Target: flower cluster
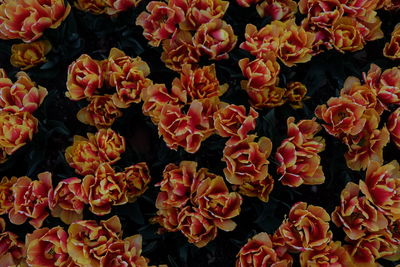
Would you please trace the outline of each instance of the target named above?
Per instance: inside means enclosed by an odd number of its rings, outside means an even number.
[[[75,0],[74,4],[76,8],[77,8],[83,11],[92,13],[97,15],[101,14],[114,15],[121,12],[125,11],[133,7],[137,7],[142,0],[122,0],[124,1],[118,0]]]
[[[377,66],[372,64],[368,73],[364,73],[364,84],[358,78],[352,77],[347,78],[339,97],[333,97],[328,100],[327,104],[321,105],[316,108],[315,113],[317,117],[325,122],[324,127],[328,133],[340,139],[349,148],[345,155],[348,167],[354,170],[366,169],[369,164],[372,160],[383,163],[383,149],[389,141],[390,134],[392,133],[395,144],[399,127],[397,127],[396,114],[389,119],[390,132],[386,126],[379,129],[380,118],[385,109],[388,110],[391,105],[399,105],[400,101],[400,68],[394,68],[383,71]]]
[[[279,82],[280,65],[277,60],[290,67],[298,63],[303,63],[309,61],[312,56],[312,45],[316,37],[314,33],[309,32],[300,26],[296,25],[293,18],[284,22],[276,20],[269,24],[258,30],[255,25],[250,24],[246,25],[245,40],[239,47],[251,53],[256,59],[251,61],[249,58],[240,59],[239,65],[246,80],[242,81],[241,86],[247,92],[251,105],[257,108],[271,108],[282,105],[287,101],[291,103],[294,107],[301,107],[301,100],[304,98],[307,91],[304,85],[298,82],[292,82],[287,85],[287,89],[278,86]]]
[[[302,184],[315,185],[324,183],[325,177],[322,168],[320,165],[320,157],[318,153],[323,151],[325,146],[323,137],[313,136],[320,131],[321,127],[315,120],[302,120],[296,124],[294,122],[294,117],[289,117],[287,121],[288,131],[288,136],[277,149],[275,156],[280,165],[276,172],[281,175],[280,181],[285,185],[293,187],[297,187]]]
[[[150,45],[157,47],[162,43],[163,51],[161,58],[168,68],[180,72],[184,64],[188,64],[196,66],[201,56],[206,56],[212,60],[220,60],[229,58],[228,53],[233,49],[236,44],[237,38],[231,26],[221,19],[224,15],[229,5],[229,1],[217,0],[170,0],[166,1],[152,1],[146,6],[147,12],[143,12],[137,17],[136,24],[142,27],[144,31],[143,35],[148,40]]]
[[[289,253],[300,253],[300,266],[304,267],[311,266],[330,266],[333,264],[338,266],[355,267],[348,250],[337,241],[332,241],[332,233],[329,229],[330,215],[322,208],[317,206],[309,205],[304,202],[299,202],[294,204],[287,217],[271,237],[266,233],[260,233],[250,239],[241,249],[237,255],[236,267],[263,266],[266,262],[268,266],[283,266],[288,267],[293,265],[293,259]]]
[[[240,214],[240,208],[242,201],[241,196],[235,192],[230,192],[222,177],[211,173],[205,168],[197,169],[197,163],[192,161],[182,161],[179,166],[171,163],[166,166],[163,173],[163,179],[159,184],[161,192],[157,195],[156,206],[158,209],[157,216],[152,219],[153,223],[158,223],[162,226],[161,231],[180,231],[187,237],[189,242],[199,247],[205,246],[217,236],[217,230],[232,231],[237,225],[232,219]]]
[[[119,219],[116,215],[109,219],[100,221],[99,223],[93,220],[82,220],[74,222],[69,226],[67,231],[59,226],[51,228],[46,227],[37,229],[26,235],[25,242],[19,241],[16,235],[10,232],[5,231],[5,221],[0,217],[0,239],[2,245],[0,251],[0,266],[71,266],[75,267],[84,266],[97,266],[101,267],[116,266],[130,266],[147,267],[149,260],[141,255],[142,251],[142,239],[141,235],[135,235],[122,239],[122,227]]]
[[[332,220],[337,226],[342,228],[346,235],[345,241],[349,243],[344,246],[350,254],[354,262],[358,265],[376,265],[375,260],[383,258],[390,260],[398,260],[400,257],[398,250],[400,244],[400,240],[398,234],[398,227],[400,216],[399,208],[400,206],[400,185],[399,181],[400,176],[399,163],[394,161],[384,165],[376,161],[372,161],[367,168],[365,180],[360,180],[359,185],[349,182],[343,190],[340,197],[341,202],[332,214]]]
[[[102,61],[95,60],[86,54],[81,55],[77,60],[71,63],[68,69],[67,88],[66,96],[70,99],[75,101],[83,99],[87,99],[89,104],[78,112],[77,117],[81,122],[101,128],[110,127],[118,117],[122,115],[120,108],[127,108],[133,103],[139,103],[141,100],[141,94],[143,89],[151,85],[152,81],[146,77],[150,74],[150,70],[148,66],[140,57],[132,58],[128,56],[122,51],[116,48],[112,48],[108,58]],[[103,86],[116,89],[112,95],[108,94],[101,95],[100,92]]]
[[[4,70],[0,68],[0,164],[6,161],[8,156],[13,154],[20,148],[32,140],[33,136],[38,131],[38,120],[32,115],[37,109],[43,101],[47,94],[47,89],[41,86],[37,86],[25,72],[18,72],[16,75],[17,80],[13,83],[7,76]]]
[[[60,216],[64,221],[79,218],[82,212],[84,204],[89,204],[92,212],[97,215],[104,215],[110,213],[112,205],[123,205],[128,202],[134,202],[138,196],[142,195],[146,190],[151,179],[149,170],[146,163],[142,162],[127,167],[121,172],[117,172],[110,166],[119,160],[121,155],[125,150],[125,138],[109,128],[108,129],[101,129],[95,134],[88,133],[88,139],[81,136],[75,136],[73,145],[67,148],[65,152],[65,157],[70,166],[75,169],[76,174],[84,175],[83,181],[75,177],[61,181],[55,191],[59,194],[54,196],[55,201],[52,205],[54,209],[58,208],[53,214],[53,216]],[[73,211],[78,211],[76,215]]]
[[[60,26],[63,20],[67,17],[70,12],[71,8],[67,1],[61,0],[8,0],[3,3],[0,2],[0,39],[20,39],[28,43],[40,38],[45,30],[50,28],[54,29]]]

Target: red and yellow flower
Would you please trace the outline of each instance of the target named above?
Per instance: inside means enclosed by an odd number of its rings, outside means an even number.
[[[178,72],[182,72],[182,67],[186,64],[190,64],[191,66],[196,67],[199,60],[199,55],[197,49],[193,43],[192,34],[188,31],[179,31],[170,39],[164,40],[162,43],[163,51],[161,55],[161,60],[165,63],[166,67]]]
[[[280,165],[276,172],[281,175],[280,181],[285,185],[293,187],[297,187],[304,183],[310,185],[321,184],[324,182],[325,178],[322,168],[320,165],[320,156],[317,154],[323,151],[325,146],[324,139],[320,137],[314,137],[315,134],[320,131],[321,127],[315,120],[303,120],[295,124],[294,121],[294,117],[289,117],[287,121],[288,129],[288,138],[284,140],[278,149],[275,156]]]
[[[89,55],[83,54],[76,60],[70,64],[68,68],[67,81],[66,85],[67,89],[66,95],[69,99],[74,100],[79,100],[92,97],[96,93],[97,89],[100,89],[103,85],[103,75],[102,64],[100,61],[92,59]]]
[[[189,242],[200,248],[206,246],[210,241],[215,239],[217,234],[217,228],[213,221],[206,218],[199,212],[195,210],[189,206],[187,206],[181,210],[178,215],[178,229],[187,237]]]
[[[237,185],[241,185],[247,181],[260,181],[266,178],[268,174],[268,168],[269,162],[267,159],[272,151],[272,143],[269,138],[265,137],[259,138],[258,142],[255,142],[257,135],[249,135],[248,137],[233,144],[226,146],[223,151],[223,160],[226,163],[227,167],[223,169],[226,179],[232,184]]]
[[[148,267],[147,261],[145,257],[141,256],[142,248],[142,239],[141,235],[135,235],[126,238],[123,240],[118,240],[114,242],[108,246],[106,255],[101,258],[100,262],[100,266],[107,266],[111,267],[124,266]]]
[[[185,20],[180,23],[179,25],[182,30],[196,30],[202,25],[208,22],[213,19],[218,19],[223,17],[229,5],[229,1],[217,0],[170,0],[169,3],[171,5],[180,7],[184,11],[185,15]]]
[[[31,266],[39,267],[40,266],[46,267],[57,266],[76,266],[72,261],[68,254],[67,249],[67,242],[68,234],[64,231],[62,227],[58,226],[50,229],[48,228],[41,228],[36,230],[32,233],[26,235],[26,242],[25,240],[27,259],[27,263]]]
[[[13,207],[14,199],[12,187],[17,181],[17,177],[11,177],[9,180],[7,177],[3,177],[0,182],[0,215],[7,214],[12,207]]]
[[[27,44],[22,43],[20,44],[16,44],[12,45],[11,49],[11,53],[10,62],[14,67],[18,67],[22,69],[22,70],[26,70],[38,65],[47,61],[45,55],[51,51],[52,47],[50,42],[46,40],[41,40],[43,41],[38,41]]]
[[[375,161],[371,161],[367,169],[365,181],[360,180],[360,188],[367,198],[369,200],[382,210],[383,210],[386,216],[395,220],[400,219],[400,173],[399,164],[397,161],[393,161],[387,164],[383,165]]]
[[[116,162],[120,159],[120,155],[125,152],[125,138],[110,128],[104,129],[99,129],[92,139],[92,135],[88,134],[90,140],[97,145],[98,151],[98,155],[101,161],[106,163],[112,164]]]
[[[0,250],[0,266],[16,266],[21,263],[23,263],[26,252],[26,250],[23,242],[19,241],[19,239],[17,235],[11,232],[5,231],[5,222],[3,218],[0,218],[0,245],[1,243]]]
[[[198,50],[201,55],[206,55],[212,60],[219,60],[226,59],[229,57],[228,53],[235,47],[237,40],[237,36],[235,35],[232,27],[224,21],[220,19],[214,19],[210,21],[201,25],[197,30],[193,38],[194,45],[196,46]]]
[[[246,109],[243,105],[239,106],[232,104],[226,105],[214,113],[213,117],[214,121],[214,126],[218,134],[223,137],[230,137],[232,141],[245,139],[250,131],[254,130],[256,126],[256,120],[258,117],[258,113],[251,107],[249,111],[247,116],[246,113]]]
[[[54,29],[60,26],[62,22],[68,15],[71,9],[70,5],[63,0],[17,0],[15,1],[8,1],[0,5],[0,39],[21,39],[25,42],[31,42],[41,37],[46,29],[50,28]]]
[[[285,95],[285,89],[274,85],[258,89],[256,88],[246,88],[247,83],[246,81],[242,81],[241,85],[243,89],[247,92],[249,99],[250,104],[255,108],[259,109],[268,108],[272,108],[276,107],[281,106],[286,102]]]
[[[268,86],[275,85],[280,71],[280,66],[274,57],[268,59],[266,58],[258,58],[250,62],[248,58],[241,59],[239,62],[240,69],[241,69],[244,76],[247,80],[244,88],[249,88],[260,89],[264,88]]]
[[[117,107],[124,108],[128,107],[132,103],[137,103],[141,101],[140,96],[143,88],[150,86],[153,82],[151,80],[146,78],[150,73],[150,69],[146,62],[142,61],[140,57],[132,58],[128,56],[122,51],[116,48],[112,48],[105,64],[104,62],[104,74],[106,83],[110,86],[116,88],[116,92],[112,98],[114,103]]]
[[[126,167],[124,171],[126,179],[126,194],[129,202],[133,202],[148,189],[148,185],[151,181],[150,170],[145,162],[142,162]]]
[[[92,97],[88,106],[81,109],[77,114],[78,120],[85,124],[86,124],[100,128],[105,128],[111,126],[118,117],[122,116],[122,113],[118,107],[114,103],[111,95],[107,95],[97,96],[97,95]]]
[[[256,235],[249,239],[247,243],[241,248],[236,257],[236,267],[268,266],[275,267],[288,267],[292,266],[293,260],[291,256],[285,252],[282,256],[280,252],[275,250],[273,242],[267,233],[263,232]]]
[[[170,38],[177,30],[177,25],[185,20],[185,13],[179,6],[175,5],[169,5],[163,2],[159,1],[150,1],[146,7],[147,12],[143,12],[137,17],[136,21],[136,25],[142,26],[144,30],[143,34],[146,39],[149,40],[149,44],[156,47],[160,45],[161,41]]]
[[[369,232],[375,232],[384,229],[388,226],[388,222],[383,213],[374,207],[365,196],[359,196],[360,191],[359,186],[351,182],[349,182],[341,193],[341,204],[336,208],[332,214],[332,220],[337,227],[342,227],[348,238],[352,240],[357,240],[363,237]]]
[[[33,136],[37,131],[38,124],[38,120],[34,117],[28,112],[11,113],[4,111],[0,111],[0,145],[8,155],[12,154],[27,143],[32,140]]]
[[[220,85],[219,81],[216,75],[215,65],[205,66],[201,68],[197,68],[193,69],[191,65],[186,64],[182,66],[182,70],[180,74],[180,78],[175,78],[172,83],[172,94],[178,96],[182,101],[186,103],[190,103],[194,100],[199,99],[203,99],[207,98],[218,97],[225,93],[228,88],[228,84]]]
[[[332,28],[332,38],[333,44],[336,49],[341,52],[349,51],[352,52],[360,50],[364,48],[365,41],[360,30],[360,23],[355,19],[351,17],[342,17],[336,21]]]
[[[85,176],[82,182],[82,186],[85,193],[88,197],[88,201],[90,205],[90,209],[94,214],[99,215],[104,215],[110,213],[112,205],[122,205],[127,203],[128,199],[126,193],[126,186],[125,173],[121,172],[116,173],[111,166],[107,163],[101,163],[97,169],[94,175],[89,175]]]
[[[387,122],[387,127],[390,134],[391,141],[400,149],[400,108],[397,108],[394,112],[389,115]]]
[[[307,99],[306,95],[307,93],[307,89],[304,84],[303,84],[299,82],[291,82],[287,84],[285,95],[284,97],[288,100],[285,100],[290,104],[292,108],[297,109],[303,108],[303,103],[301,102],[305,99]]]
[[[287,246],[295,251],[304,251],[323,250],[331,241],[332,237],[332,233],[329,228],[330,215],[322,208],[317,206],[309,205],[304,202],[299,202],[292,206],[287,219],[286,218],[275,233],[276,237],[282,238]]]
[[[236,0],[237,4],[238,4],[243,7],[250,7],[250,5],[255,4],[261,1],[262,0]]]
[[[342,246],[340,241],[333,242],[332,240],[323,250],[308,250],[301,252],[300,257],[300,262],[301,266],[305,267],[310,266],[331,266],[333,265],[351,267],[356,267],[351,258],[347,250]]]
[[[14,224],[21,225],[28,219],[30,219],[29,223],[36,228],[40,228],[43,222],[49,214],[47,210],[49,198],[48,197],[53,191],[51,173],[47,172],[42,173],[38,174],[38,180],[33,181],[28,177],[24,176],[19,178],[12,188],[13,189],[14,203],[13,208],[9,212],[9,219]]]
[[[116,215],[107,220],[103,220],[98,223],[92,220],[84,220],[75,222],[70,225],[68,229],[67,252],[76,264],[83,266],[100,266],[100,262],[103,256],[107,254],[109,245],[120,239],[122,233],[120,220]]]
[[[295,1],[291,0],[266,0],[262,2],[256,7],[256,8],[259,15],[262,17],[270,16],[273,20],[285,21],[294,18],[295,15],[297,11],[297,4]]]
[[[11,85],[6,80],[4,86],[1,86],[0,106],[3,111],[7,111],[15,113],[20,112],[27,112],[34,113],[41,104],[48,93],[47,89],[41,86],[37,86],[25,72],[18,72],[16,75],[17,81]]]
[[[268,202],[269,200],[269,196],[272,191],[274,187],[274,182],[275,184],[273,177],[269,174],[262,180],[246,181],[241,185],[240,185],[238,189],[240,194],[245,196],[252,197],[256,197],[259,199],[264,202]]]
[[[82,185],[82,180],[76,177],[72,177],[60,181],[51,194],[49,194],[49,207],[51,211],[51,215],[55,217],[59,217],[65,224],[70,224],[83,218],[83,211],[84,207],[88,202],[88,197],[83,190]]]
[[[398,59],[400,58],[400,24],[397,24],[394,29],[391,35],[391,38],[389,43],[386,43],[383,52],[384,56],[389,58],[393,60]]]
[[[316,0],[300,0],[299,5],[299,9],[300,13],[307,15],[307,24],[318,27],[326,28],[330,29],[337,20],[342,17],[344,11],[340,1],[338,0],[324,0],[320,1]]]

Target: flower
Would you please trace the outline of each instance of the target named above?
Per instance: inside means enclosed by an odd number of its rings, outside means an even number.
[[[247,181],[259,181],[265,179],[268,174],[268,166],[269,162],[267,159],[271,152],[272,144],[269,138],[265,137],[259,138],[258,142],[255,142],[256,135],[249,135],[248,137],[224,148],[223,153],[223,159],[227,166],[223,171],[226,178],[231,184],[237,185],[241,185]]]
[[[399,164],[397,161],[393,161],[385,165],[383,165],[375,161],[371,161],[367,168],[365,182],[360,180],[360,191],[365,194],[368,200],[378,207],[390,218],[394,220],[400,219],[400,173]]]
[[[203,24],[207,23],[213,19],[218,19],[223,17],[229,5],[229,1],[217,0],[170,0],[169,3],[171,5],[180,7],[184,11],[185,15],[185,20],[180,23],[179,26],[182,30],[195,30],[199,28]]]
[[[25,248],[24,243],[18,240],[19,239],[17,235],[11,232],[5,231],[5,223],[4,219],[0,218],[0,245],[1,243],[0,252],[0,266],[14,266],[22,262],[25,255]]]
[[[383,72],[380,77],[379,82],[379,86],[378,97],[380,101],[387,105],[392,104],[399,104],[400,102],[400,68],[394,67],[395,68],[388,69]]]
[[[365,196],[359,196],[360,191],[359,186],[351,182],[349,182],[341,193],[341,202],[340,206],[336,207],[332,215],[332,221],[339,227],[343,227],[343,230],[351,240],[356,240],[366,235],[367,232],[375,232],[387,228],[388,222],[383,213],[374,207]]]
[[[72,100],[79,100],[87,98],[91,98],[96,92],[96,90],[101,88],[103,85],[103,73],[102,66],[101,62],[93,59],[87,54],[83,54],[76,60],[69,65],[68,69],[66,86],[68,91],[65,93],[68,98]]]
[[[178,228],[178,212],[181,210],[177,208],[169,208],[163,209],[165,208],[160,208],[157,212],[156,216],[150,219],[151,224],[152,223],[156,223],[160,224],[162,228],[161,228],[157,231],[160,233],[166,232],[164,231],[174,232],[178,231],[177,226]]]
[[[275,235],[283,239],[290,248],[296,251],[302,251],[323,250],[331,241],[332,237],[332,233],[329,228],[330,215],[322,208],[317,206],[309,205],[304,202],[298,202],[292,206],[287,219],[284,220],[276,232]]]
[[[4,111],[0,111],[0,145],[8,155],[12,154],[28,142],[32,140],[33,134],[37,132],[38,120],[34,117],[28,112],[11,113]]]
[[[16,183],[12,187],[14,199],[14,204],[9,213],[9,219],[13,224],[22,225],[28,218],[31,219],[29,223],[36,228],[40,228],[43,222],[49,214],[46,209],[48,206],[48,195],[52,193],[52,182],[51,173],[47,172],[38,174],[38,180],[32,181],[30,178],[25,176],[18,178]]]
[[[258,14],[262,17],[271,16],[272,20],[276,20],[285,21],[293,18],[297,11],[297,4],[295,1],[291,0],[265,0],[260,4],[256,6]]]
[[[97,133],[95,134],[94,138],[90,138],[97,146],[98,150],[98,154],[100,161],[105,162],[112,164],[116,162],[120,159],[120,155],[125,152],[125,138],[110,128],[105,129],[99,129]]]
[[[347,145],[349,150],[344,154],[346,161],[348,167],[354,170],[366,169],[371,161],[377,161],[381,163],[383,162],[383,149],[389,141],[389,137],[390,135],[386,127],[384,127],[380,130],[376,128],[379,122],[375,110],[368,110],[375,113],[375,115],[367,116],[365,117],[368,119],[367,124],[363,131],[357,135],[353,136],[348,135],[341,140]],[[369,125],[376,125],[375,127]]]
[[[393,112],[392,112],[388,118],[387,123],[387,127],[390,134],[391,141],[400,149],[400,108],[398,108]]]
[[[97,15],[105,13],[106,7],[107,5],[105,0],[77,0],[75,1],[74,2],[74,6],[79,9],[83,11],[92,13]]]
[[[344,11],[340,1],[338,0],[321,0],[323,1],[315,0],[300,0],[299,5],[299,9],[300,13],[307,15],[307,23],[312,26],[312,28],[318,27],[330,29],[337,20],[342,17]]]
[[[182,72],[182,65],[189,64],[196,67],[199,60],[199,56],[196,48],[193,43],[192,34],[188,31],[179,31],[170,39],[164,40],[162,43],[163,51],[161,55],[161,60],[165,63],[166,67],[178,72]]]
[[[45,56],[47,54],[51,51],[52,47],[50,42],[46,40],[41,40],[43,41],[38,41],[27,44],[22,43],[20,44],[16,44],[12,45],[11,49],[11,53],[10,62],[14,67],[18,67],[24,70],[29,69],[42,63],[46,62],[47,60]]]
[[[215,177],[207,175],[199,184],[196,189],[195,195],[193,198],[193,202],[198,206],[198,212],[206,218],[214,221],[215,225],[219,228],[225,231],[231,231],[237,226],[231,219],[239,215],[242,202],[242,198],[237,192],[229,192],[228,188],[225,183],[223,178],[220,176]],[[198,171],[200,172],[205,170],[203,169]]]
[[[94,175],[89,175],[85,176],[82,182],[82,186],[85,193],[88,197],[88,201],[90,205],[90,211],[97,215],[104,215],[110,213],[112,205],[121,205],[126,204],[128,200],[125,192],[126,188],[125,174],[121,172],[116,173],[111,166],[107,163],[103,163],[99,165],[99,166]]]
[[[272,191],[275,183],[273,178],[269,173],[265,179],[252,181],[246,181],[241,185],[239,187],[239,193],[246,196],[251,197],[256,197],[260,199],[260,200],[264,202],[268,202],[269,199],[269,195]]]
[[[124,108],[128,107],[132,103],[138,103],[141,101],[140,97],[142,89],[149,86],[153,83],[151,80],[146,78],[150,73],[150,69],[146,62],[142,61],[140,57],[132,58],[128,56],[122,51],[116,48],[111,48],[108,59],[104,65],[104,70],[105,80],[108,85],[112,87],[116,87],[116,92],[112,98],[114,103],[117,107]]]
[[[235,140],[239,139],[240,140],[245,139],[250,131],[254,130],[256,126],[256,120],[258,117],[258,113],[252,108],[249,109],[248,115],[246,115],[246,110],[245,106],[239,106],[232,104],[226,105],[213,114],[214,126],[218,134],[223,137],[230,137]]]
[[[111,126],[118,117],[122,116],[122,113],[114,103],[110,95],[103,95],[101,96],[94,96],[92,97],[88,106],[81,109],[77,114],[78,120],[85,124],[87,124],[99,128],[103,128]]]
[[[277,21],[276,20],[277,24],[282,23],[283,32],[280,36],[279,41],[279,47],[277,53],[277,55],[284,64],[289,67],[293,66],[297,63],[304,63],[310,61],[312,56],[312,45],[315,39],[315,34],[310,32],[305,31],[305,29],[301,27],[296,25],[294,19],[290,19],[284,23]]]
[[[247,92],[249,99],[250,104],[255,108],[259,109],[268,108],[272,108],[277,107],[282,105],[286,102],[285,95],[285,89],[278,87],[274,85],[258,89],[256,88],[246,88],[246,81],[242,81],[241,85],[243,89]]]
[[[284,24],[278,21],[274,21],[270,24],[268,24],[259,30],[255,26],[251,24],[247,24],[245,30],[245,41],[240,44],[240,48],[245,50],[249,52],[258,58],[267,58],[272,55],[276,55],[279,48],[280,42],[280,37],[283,33],[284,29]]]
[[[242,7],[249,7],[253,4],[255,4],[261,1],[262,0],[236,0],[237,4],[241,6]]]
[[[391,35],[391,37],[390,42],[386,43],[383,52],[384,56],[389,58],[393,60],[398,59],[400,58],[400,23],[396,25]]]
[[[210,241],[214,240],[217,234],[217,228],[212,222],[212,221],[203,216],[198,212],[194,210],[189,206],[187,206],[180,211],[178,215],[178,229],[187,237],[189,242],[200,248],[206,246]]]
[[[72,264],[72,260],[69,256],[67,252],[67,241],[68,235],[59,225],[50,229],[48,228],[43,228],[35,230],[33,233],[26,235],[26,242],[25,240],[27,259],[27,263],[31,266],[49,266],[47,267],[56,266],[69,266],[69,264]]]
[[[368,266],[368,264],[371,266],[376,266],[375,260],[388,257],[395,256],[398,251],[398,242],[395,241],[392,236],[388,231],[383,230],[378,232],[369,233],[365,236],[357,240],[352,241],[351,244],[344,246],[351,256],[356,266]]]
[[[128,266],[147,267],[147,261],[145,257],[141,256],[142,248],[142,235],[135,235],[126,238],[123,240],[119,240],[115,241],[108,246],[106,255],[101,258],[100,262],[100,266],[108,266],[112,267],[123,266]]]
[[[351,267],[356,267],[351,258],[347,250],[342,246],[340,241],[333,242],[332,240],[323,250],[308,250],[301,252],[300,257],[300,262],[301,266],[329,266],[333,265]]]
[[[138,196],[142,195],[148,188],[148,184],[149,184],[151,180],[150,171],[146,163],[145,162],[141,162],[136,164],[126,167],[124,171],[126,179],[126,193],[128,198],[128,202],[134,202]]]
[[[166,84],[153,84],[148,87],[143,89],[141,97],[143,100],[142,110],[144,115],[150,116],[153,123],[158,124],[163,106],[166,104],[173,104],[174,106],[179,105],[180,99],[181,96],[175,96],[169,93],[165,85]]]
[[[17,177],[11,177],[10,179],[4,176],[1,180],[0,183],[0,215],[7,214],[12,207],[13,207],[14,199],[12,187],[17,181]]]
[[[201,55],[206,55],[212,60],[220,60],[229,58],[228,52],[230,52],[235,46],[237,41],[237,37],[234,33],[233,28],[224,21],[220,19],[213,19],[208,22],[201,25],[197,30],[193,38],[193,43],[194,43]]]
[[[73,139],[73,142],[72,146],[67,147],[65,151],[65,157],[68,164],[73,168],[74,168],[76,173],[81,175],[94,174],[94,173],[101,162],[101,160],[98,154],[99,150],[95,142],[81,136],[75,135]],[[91,135],[87,134],[91,140]]]
[[[365,41],[360,31],[360,25],[354,18],[350,17],[342,17],[336,21],[332,28],[332,32],[333,44],[336,49],[341,52],[349,51],[352,52],[360,50],[364,48]]]
[[[302,100],[307,99],[306,95],[307,93],[307,89],[304,84],[303,84],[299,82],[291,82],[289,83],[288,83],[286,88],[285,97],[291,106],[292,108],[297,109],[303,108],[303,105]]]
[[[180,74],[180,78],[175,78],[172,83],[172,94],[178,96],[184,102],[190,103],[194,100],[198,99],[202,99],[216,97],[220,96],[226,92],[228,88],[228,84],[220,85],[219,81],[216,75],[215,65],[206,66],[199,68],[192,69],[191,65],[186,64],[182,66],[182,70]]]
[[[18,72],[16,75],[17,81],[9,86],[5,85],[5,86],[1,88],[0,104],[0,108],[4,111],[8,111],[13,113],[22,112],[27,112],[34,113],[41,104],[48,93],[47,89],[41,86],[37,86],[25,72]]]
[[[260,89],[268,86],[275,85],[278,76],[280,71],[280,66],[275,58],[267,59],[262,58],[258,58],[250,62],[249,58],[244,58],[239,61],[239,65],[245,78],[248,80],[244,88],[251,88]]]
[[[264,232],[257,234],[248,240],[248,241],[240,250],[236,256],[236,267],[266,266],[279,267],[292,266],[293,261],[292,257],[288,254],[281,255],[278,251],[275,250],[274,245],[267,233]]]
[[[84,205],[88,203],[88,197],[83,190],[82,185],[82,180],[76,177],[72,177],[60,181],[51,194],[49,194],[49,207],[51,211],[51,215],[54,217],[59,217],[65,224],[70,224],[83,218],[83,213]]]
[[[196,170],[197,166],[197,163],[193,161],[182,161],[178,166],[174,164],[168,164],[165,168],[163,172],[163,179],[160,183],[160,191],[161,191],[158,195],[156,202],[156,207],[159,209],[165,209],[169,208],[174,207],[180,208],[186,205],[189,200],[190,195],[192,190],[196,188],[196,178],[197,174]]]
[[[363,116],[366,109],[365,107],[353,101],[349,98],[345,97],[335,98],[333,97],[328,100],[327,105],[319,105],[315,110],[315,114],[318,118],[323,120],[327,124],[323,124],[323,126],[328,133],[332,135],[337,137],[342,134],[346,134],[355,135],[359,134],[363,129],[367,119]]]
[[[162,40],[169,39],[177,30],[177,25],[185,20],[185,13],[179,6],[175,5],[167,5],[166,3],[159,1],[150,1],[146,7],[147,12],[143,11],[136,19],[136,25],[142,26],[144,30],[143,34],[146,39],[149,40],[149,44],[152,46],[158,47]]]
[[[188,153],[195,153],[200,147],[202,141],[209,137],[212,133],[212,122],[210,121],[211,115],[217,108],[217,104],[214,98],[208,101],[209,102],[196,100],[190,104],[187,114],[183,114],[180,107],[175,105],[169,104],[164,105],[161,110],[158,127],[159,136],[162,136],[168,147],[175,150],[181,145]]]
[[[75,222],[70,225],[68,229],[67,251],[69,255],[78,265],[85,266],[100,266],[100,261],[103,256],[107,254],[109,245],[120,239],[121,233],[121,224],[119,219],[116,215],[107,220],[103,220],[98,223],[93,220],[84,220]]]
[[[46,29],[50,28],[54,29],[60,26],[62,22],[68,15],[71,9],[70,5],[63,0],[17,0],[15,1],[8,1],[0,5],[0,39],[21,39],[25,42],[31,42],[41,37]]]
[[[104,0],[107,6],[105,10],[105,11],[108,15],[112,15],[128,10],[128,9],[133,7],[137,7],[141,1],[142,0]]]
[[[296,124],[294,122],[294,117],[290,117],[287,119],[288,131],[288,138],[286,138],[278,148],[275,156],[280,165],[276,173],[281,174],[280,181],[286,186],[297,187],[304,183],[312,185],[324,183],[325,177],[322,168],[320,165],[320,157],[317,153],[323,152],[325,146],[324,139],[320,137],[314,137],[315,134],[320,131],[321,127],[315,120],[302,120]]]

